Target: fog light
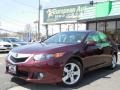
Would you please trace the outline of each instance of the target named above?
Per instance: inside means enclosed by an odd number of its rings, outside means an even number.
[[[41,80],[44,76],[44,74],[42,73],[38,73],[37,79]]]
[[[40,72],[36,72],[33,74],[33,78],[36,79],[41,80],[44,76],[44,74]]]

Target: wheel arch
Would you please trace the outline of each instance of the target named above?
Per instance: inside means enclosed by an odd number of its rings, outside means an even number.
[[[112,56],[113,55],[115,55],[117,59],[118,62],[118,53],[117,52],[113,52]]]
[[[69,62],[69,61],[74,59],[81,63],[83,70],[84,72],[84,65],[81,57],[75,56],[73,56],[69,58],[67,62]]]

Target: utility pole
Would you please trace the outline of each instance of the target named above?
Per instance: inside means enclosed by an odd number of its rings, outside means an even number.
[[[40,0],[39,0],[38,11],[38,41],[40,38],[40,11],[41,9]]]

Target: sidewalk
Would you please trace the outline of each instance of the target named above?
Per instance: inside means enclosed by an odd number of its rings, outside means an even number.
[[[0,57],[6,57],[8,55],[6,54],[0,54]]]

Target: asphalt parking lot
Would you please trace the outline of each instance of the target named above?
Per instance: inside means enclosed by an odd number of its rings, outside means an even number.
[[[61,86],[44,84],[38,84],[28,83],[22,80],[18,79],[15,78],[9,75],[5,74],[5,61],[4,63],[5,59],[6,53],[2,54],[1,52],[0,55],[0,75],[1,73],[0,78],[0,90],[119,90],[120,86],[120,61],[118,61],[118,65],[116,69],[112,70],[110,70],[107,68],[103,68],[86,74],[83,79],[79,86],[75,88],[66,88]]]

